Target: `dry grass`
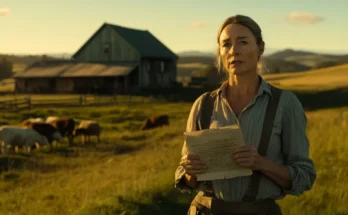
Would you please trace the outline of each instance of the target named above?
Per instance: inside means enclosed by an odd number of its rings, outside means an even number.
[[[60,109],[40,109],[14,114],[2,114],[1,119],[12,124],[17,124],[30,115],[35,116],[46,116],[50,114],[63,115],[74,115],[79,120],[94,116],[104,126],[103,144],[96,146],[81,146],[67,147],[63,144],[57,145],[57,149],[52,154],[46,150],[37,153],[30,158],[23,157],[26,167],[19,168],[15,163],[16,158],[12,158],[11,170],[1,174],[0,187],[0,213],[16,214],[123,214],[181,214],[185,212],[190,197],[183,194],[179,194],[173,190],[173,175],[179,159],[182,145],[182,134],[191,104],[183,103],[179,104],[145,105],[136,108],[120,107],[98,108],[86,108],[82,110],[78,108]],[[300,197],[288,197],[280,201],[284,214],[343,214],[348,213],[348,208],[345,204],[348,200],[347,171],[345,170],[348,163],[348,144],[344,129],[348,127],[348,108],[308,112],[308,134],[311,145],[310,151],[318,172],[318,178],[313,189]],[[168,113],[171,120],[171,126],[151,131],[143,132],[137,131],[143,120],[148,114],[155,113]],[[2,167],[9,159],[1,157]]]
[[[311,112],[307,114],[308,118],[308,135],[311,146],[310,151],[311,156],[314,160],[317,171],[317,179],[312,190],[299,197],[294,197],[290,196],[279,202],[286,214],[348,214],[348,208],[346,203],[348,200],[348,172],[346,168],[348,161],[347,155],[348,151],[348,141],[346,137],[346,131],[348,124],[348,108],[343,108],[339,109],[331,109]]]
[[[9,158],[0,156],[0,169],[4,167],[11,167],[9,170],[0,174],[0,214],[128,214],[185,214],[191,197],[177,192],[173,187],[174,173],[179,161],[186,121],[192,103],[169,103],[167,104],[146,104],[130,107],[124,106],[96,108],[38,109],[16,113],[0,113],[0,121],[12,124],[18,124],[24,119],[31,116],[38,117],[44,117],[50,115],[73,115],[77,120],[93,118],[101,122],[104,131],[102,139],[103,143],[97,146],[81,146],[77,138],[77,146],[67,147],[64,143],[56,146],[56,150],[52,153],[45,149],[30,157],[22,156]],[[348,185],[348,172],[346,168],[348,161],[348,140],[345,134],[345,130],[348,126],[348,107],[308,111],[308,137],[311,145],[310,152],[315,164],[318,175],[316,182],[312,190],[299,197],[288,196],[283,200],[279,201],[285,215],[306,214],[348,214]],[[264,76],[269,80],[277,78],[281,86],[291,86],[296,78],[301,84],[305,78],[309,78],[307,90],[316,90],[318,85],[312,83],[317,82],[324,89],[327,84],[336,83],[336,75],[340,74],[342,79],[346,78],[345,71],[348,67],[344,66],[298,74],[291,76],[287,74]],[[154,113],[167,113],[170,118],[171,126],[144,132],[137,131],[145,117]]]
[[[274,74],[268,74],[262,75],[266,80],[275,85],[284,88],[294,90],[302,90],[309,91],[307,90],[323,91],[332,89],[343,88],[348,87],[348,63],[343,65],[328,68],[318,69],[305,72],[292,73]]]
[[[12,70],[14,72],[20,72],[26,69],[27,67],[27,65],[25,64],[14,64]]]
[[[145,105],[130,109],[126,106],[122,107],[95,108],[45,109],[40,109],[8,115],[2,114],[1,119],[13,125],[18,125],[25,118],[31,116],[39,116],[44,117],[52,114],[59,115],[72,115],[78,120],[91,118],[92,116],[101,123],[104,132],[102,138],[103,144],[96,146],[80,146],[68,147],[59,144],[53,154],[46,150],[24,160],[27,164],[26,168],[17,169],[15,165],[9,166],[13,169],[3,174],[0,182],[0,214],[4,212],[19,214],[72,214],[87,213],[94,214],[92,211],[104,204],[112,203],[116,210],[127,210],[135,212],[136,208],[123,208],[118,205],[118,197],[126,199],[133,199],[138,203],[138,198],[151,189],[159,195],[170,187],[173,174],[172,170],[177,163],[178,148],[182,140],[182,135],[189,104],[168,104],[155,106]],[[145,132],[138,131],[144,119],[152,113],[166,113],[170,115],[171,125],[167,127]],[[3,167],[9,158],[1,157]],[[151,201],[152,192],[149,197],[144,201]],[[16,163],[16,158],[12,158],[12,163]],[[157,174],[162,175],[160,180]],[[14,178],[13,180],[4,178]],[[81,141],[78,137],[77,142]]]
[[[0,92],[13,92],[15,88],[15,83],[14,79],[10,78],[11,79],[4,79],[0,81]],[[3,98],[2,96],[1,98]]]
[[[188,63],[186,64],[178,64],[178,68],[180,69],[181,68],[198,69],[202,69],[206,68],[207,65],[206,64],[198,63]]]
[[[186,64],[178,64],[177,67],[178,71],[177,72],[178,76],[191,76],[193,73],[198,72],[207,67],[208,66],[207,64],[197,63],[188,63]]]

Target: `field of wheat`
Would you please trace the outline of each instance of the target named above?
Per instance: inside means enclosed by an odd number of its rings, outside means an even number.
[[[57,144],[52,152],[45,147],[30,156],[20,154],[0,157],[0,214],[83,214],[87,215],[104,214],[125,214],[129,215],[144,214],[185,214],[192,196],[180,193],[173,188],[174,178],[174,172],[179,162],[186,120],[192,103],[183,103],[149,104],[141,104],[134,106],[121,105],[105,107],[43,108],[34,109],[15,113],[0,113],[0,122],[9,124],[18,125],[25,119],[29,117],[45,117],[50,115],[67,116],[72,116],[78,121],[84,119],[94,119],[100,122],[103,128],[102,144],[82,145],[81,140],[77,138],[74,145],[68,147],[65,143]],[[306,214],[348,214],[348,185],[348,172],[345,167],[348,162],[348,140],[345,135],[348,128],[348,103],[335,107],[317,106],[306,112],[308,119],[308,136],[310,143],[310,154],[314,161],[317,172],[317,179],[312,190],[299,197],[289,196],[279,202],[285,215]],[[317,90],[318,86],[324,89],[331,83],[330,78],[337,80],[335,76],[340,73],[342,79],[346,78],[344,71],[340,70],[324,72],[320,71],[281,77],[273,76],[273,81],[278,80],[279,86],[290,87],[294,78],[309,78],[308,85],[327,78],[321,85],[314,84],[310,91]],[[152,114],[163,114],[169,114],[170,125],[162,128],[140,132],[139,128],[146,117]],[[304,104],[309,105],[307,97],[301,97]],[[271,76],[265,78],[272,82]]]

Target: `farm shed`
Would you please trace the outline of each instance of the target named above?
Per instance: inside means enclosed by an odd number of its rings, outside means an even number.
[[[92,92],[111,93],[126,93],[139,91],[143,88],[166,88],[175,86],[176,80],[178,56],[169,49],[147,30],[141,30],[128,28],[110,24],[104,23],[82,46],[72,57],[72,59],[65,61],[49,61],[37,62],[31,65],[25,70],[14,75],[16,82],[16,91],[20,93],[88,93]]]

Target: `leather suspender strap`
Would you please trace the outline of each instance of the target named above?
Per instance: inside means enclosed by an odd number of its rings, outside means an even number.
[[[215,99],[216,99],[217,94],[217,90],[214,91],[205,93],[203,97],[201,111],[201,113],[197,121],[197,129],[195,130],[200,130],[209,129],[210,125],[213,108]]]
[[[267,155],[267,151],[271,136],[273,128],[275,116],[276,114],[279,101],[282,91],[279,89],[272,86],[271,85],[271,89],[272,97],[270,97],[267,107],[265,116],[264,120],[262,133],[259,146],[258,149],[258,153],[263,157]],[[243,198],[243,201],[247,201],[250,202],[255,200],[258,193],[258,190],[260,181],[262,174],[260,171],[253,171],[253,175],[252,175],[250,180],[249,185]]]
[[[196,122],[197,123],[196,127],[197,129],[195,130],[200,130],[209,129],[211,120],[212,113],[217,94],[217,90],[214,91],[205,93],[203,97],[202,102],[201,113],[200,113]],[[204,194],[205,196],[214,197],[214,193],[213,186],[211,181],[202,181],[203,186],[204,190]]]
[[[272,97],[270,97],[267,107],[261,137],[259,146],[258,151],[261,156],[266,156],[269,142],[272,133],[275,115],[277,111],[277,108],[282,91],[274,86],[270,85],[271,89]],[[197,121],[197,130],[209,129],[215,98],[216,100],[217,91],[213,91],[204,95],[202,103],[202,111]],[[259,184],[262,174],[261,172],[257,171],[253,171],[250,182],[244,197],[243,196],[243,201],[255,201],[258,191]],[[203,183],[205,190],[205,195],[208,196],[214,197],[213,187],[211,181],[204,181]]]

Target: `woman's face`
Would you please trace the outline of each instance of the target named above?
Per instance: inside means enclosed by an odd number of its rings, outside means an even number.
[[[228,24],[223,30],[220,36],[219,41],[220,54],[225,70],[234,75],[243,75],[251,73],[255,73],[257,70],[257,64],[262,52],[260,48],[257,44],[254,36],[250,30],[246,27],[238,24]]]

